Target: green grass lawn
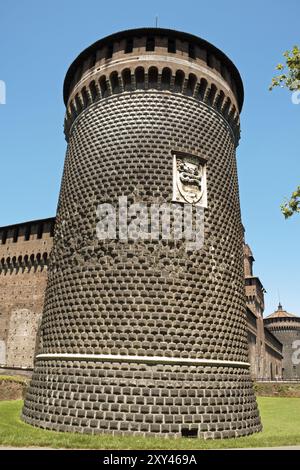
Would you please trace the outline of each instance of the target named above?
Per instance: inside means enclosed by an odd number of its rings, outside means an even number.
[[[29,380],[29,379],[23,376],[15,375],[16,376],[4,375],[0,375],[0,381],[11,382],[15,382],[19,383],[24,384],[26,385]]]
[[[264,428],[263,432],[247,437],[232,439],[211,441],[213,440],[189,439],[184,438],[176,439],[154,438],[124,437],[115,437],[107,435],[101,435],[95,436],[48,431],[33,427],[24,423],[20,419],[20,413],[23,404],[21,400],[7,401],[0,402],[0,446],[31,446],[59,448],[110,449],[165,449],[169,450],[174,449],[215,449],[241,447],[268,447],[300,444],[300,398],[263,397],[259,397],[258,402]]]

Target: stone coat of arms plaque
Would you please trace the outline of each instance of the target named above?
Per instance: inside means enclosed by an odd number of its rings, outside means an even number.
[[[203,207],[207,207],[207,196],[206,173],[206,161],[201,157],[194,155],[186,154],[182,152],[173,152],[173,202],[178,202],[187,203]]]

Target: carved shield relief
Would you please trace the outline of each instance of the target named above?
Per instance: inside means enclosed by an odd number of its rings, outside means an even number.
[[[173,155],[173,201],[187,203],[203,207],[207,207],[206,169],[206,162],[203,158],[193,155],[187,154],[180,152],[175,152]]]

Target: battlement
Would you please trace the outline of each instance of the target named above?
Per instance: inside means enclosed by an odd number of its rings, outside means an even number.
[[[54,233],[54,228],[55,218],[47,218],[1,227],[0,228],[0,273],[12,273],[21,270],[28,269],[47,266],[50,251],[52,247],[52,241]]]
[[[66,75],[64,86],[64,98],[67,109],[65,123],[65,132],[67,140],[73,123],[83,110],[95,102],[116,94],[141,90],[150,92],[155,90],[179,93],[203,102],[210,106],[223,116],[233,130],[236,140],[239,138],[239,115],[243,102],[243,85],[239,72],[229,58],[222,52],[210,43],[190,34],[171,30],[156,28],[142,28],[113,34],[96,42],[81,53],[71,65]]]

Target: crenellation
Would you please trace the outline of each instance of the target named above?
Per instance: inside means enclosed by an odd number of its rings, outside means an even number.
[[[135,75],[134,71],[139,67],[143,67],[145,77],[149,75],[149,64],[157,67],[160,76],[166,64],[171,68],[173,80],[179,68],[185,75],[187,80],[192,68],[200,83],[203,76],[209,81],[216,80],[214,84],[228,96],[236,108],[241,108],[243,94],[240,78],[234,66],[223,53],[204,41],[185,33],[176,33],[158,28],[152,29],[140,29],[132,37],[130,33],[126,39],[119,33],[103,39],[82,53],[72,67],[77,66],[77,72],[70,79],[66,78],[65,87],[65,101],[68,92],[68,109],[71,101],[78,101],[84,87],[88,88],[91,81],[99,81],[104,71],[108,90],[112,87],[108,77],[114,72],[118,73],[121,93],[124,86],[122,79],[122,73],[124,69],[124,63],[130,67],[131,75]],[[68,123],[66,130],[66,135],[71,123]],[[101,100],[107,95],[102,93]],[[134,89],[136,85],[133,80],[132,84]],[[237,80],[240,82],[238,87],[236,86]],[[84,108],[80,108],[77,114]],[[147,83],[144,88],[148,88]]]

